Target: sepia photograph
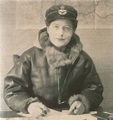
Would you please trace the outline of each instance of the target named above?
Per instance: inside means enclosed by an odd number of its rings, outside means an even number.
[[[76,120],[113,120],[113,0],[0,0],[0,120]]]

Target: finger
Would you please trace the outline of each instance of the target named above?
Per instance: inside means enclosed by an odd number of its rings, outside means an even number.
[[[81,104],[79,108],[77,108],[76,114],[83,114],[85,110],[84,106]]]
[[[76,109],[72,112],[75,114],[79,113],[78,112],[78,109]]]
[[[71,114],[75,108],[74,106],[71,106],[69,110],[69,114]]]
[[[47,112],[41,109],[38,113],[39,116],[44,116],[48,113]]]
[[[73,111],[74,114],[79,114],[80,106],[81,106],[81,102],[77,101],[76,102],[75,101],[73,105],[75,105],[75,107]]]
[[[82,112],[81,108],[77,108],[79,109],[74,110],[74,114],[78,115],[81,114],[82,114]]]
[[[83,104],[82,103],[78,101],[76,107],[77,108],[81,108],[79,107]]]
[[[44,110],[41,108],[43,112],[43,114],[47,115],[46,114],[50,111],[47,110]]]
[[[69,114],[71,114],[74,110],[75,109],[76,109],[77,104],[76,100],[71,106],[69,110]]]
[[[46,116],[47,114],[47,112],[42,110],[41,116]]]
[[[40,108],[38,108],[35,110],[30,111],[30,115],[31,114],[34,116],[39,116],[43,115],[43,110]]]
[[[43,110],[46,115],[47,113],[48,111],[49,113],[49,108],[46,107],[46,106],[41,103],[39,103],[39,107]]]
[[[46,108],[47,112],[50,112],[50,110],[47,106]]]

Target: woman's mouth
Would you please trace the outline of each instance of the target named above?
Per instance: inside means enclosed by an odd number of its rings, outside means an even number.
[[[57,38],[61,41],[64,41],[66,39],[62,38]]]

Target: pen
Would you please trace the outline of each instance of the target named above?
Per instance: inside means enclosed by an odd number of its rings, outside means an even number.
[[[91,111],[90,113],[91,115],[96,114],[97,114],[97,111]]]
[[[105,111],[104,113],[108,114],[109,115],[113,115],[113,113],[112,113]]]

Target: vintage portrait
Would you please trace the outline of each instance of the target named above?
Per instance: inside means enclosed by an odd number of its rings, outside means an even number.
[[[33,119],[46,120],[63,120],[67,119],[70,120],[74,119],[79,120],[84,120],[113,119],[113,48],[113,0],[0,0],[0,78],[1,76],[0,85],[0,118],[1,120],[5,118],[10,120],[15,119],[29,120]]]

